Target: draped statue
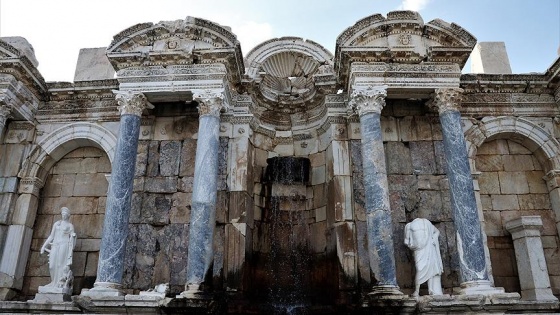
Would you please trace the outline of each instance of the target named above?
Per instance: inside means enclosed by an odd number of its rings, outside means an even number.
[[[49,257],[49,269],[51,282],[42,288],[61,288],[65,291],[71,292],[73,279],[71,268],[73,256],[73,251],[76,241],[76,234],[73,225],[69,222],[70,212],[68,208],[62,206],[61,211],[62,219],[54,223],[51,233],[41,248],[40,254],[47,252]]]
[[[405,225],[405,245],[414,251],[414,256],[416,269],[415,284],[415,290],[412,296],[418,296],[421,283],[428,282],[428,290],[430,295],[442,295],[441,280],[441,275],[443,272],[443,268],[438,239],[439,235],[439,231],[428,219],[418,218]]]

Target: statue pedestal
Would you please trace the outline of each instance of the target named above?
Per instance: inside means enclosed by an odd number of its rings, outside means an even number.
[[[71,301],[72,291],[71,287],[62,288],[49,286],[38,286],[38,292],[34,299],[29,301],[31,303],[55,303],[66,302]]]

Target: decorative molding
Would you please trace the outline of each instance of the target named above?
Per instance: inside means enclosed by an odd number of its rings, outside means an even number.
[[[353,90],[351,94],[349,104],[348,106],[357,112],[360,117],[366,114],[371,113],[375,113],[380,114],[382,109],[385,105],[385,99],[387,95],[387,86],[353,86]]]
[[[433,109],[437,110],[439,113],[441,115],[447,112],[454,111],[459,111],[460,106],[461,104],[463,89],[459,88],[446,88],[444,89],[435,89],[435,90],[432,96],[433,98],[427,105]]]
[[[144,94],[143,93],[128,91],[122,91],[114,90],[115,96],[118,103],[118,110],[120,115],[124,115],[128,114],[135,115],[141,117],[144,109],[151,109],[155,107],[148,102]]]

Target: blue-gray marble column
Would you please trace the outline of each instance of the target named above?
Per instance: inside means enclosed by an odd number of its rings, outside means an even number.
[[[472,177],[459,109],[463,89],[458,88],[436,89],[432,105],[438,109],[442,128],[444,152],[447,163],[447,176],[448,176],[452,210],[456,229],[457,245],[460,263],[460,276],[463,288],[471,287],[475,290],[478,285],[489,286],[484,248]]]
[[[213,260],[213,240],[215,224],[218,172],[219,133],[220,119],[220,112],[224,106],[223,96],[220,92],[193,96],[199,105],[199,125],[195,164],[191,212],[190,218],[187,266],[187,277],[186,290],[182,295],[189,297],[207,290],[207,285],[211,278],[211,268]]]
[[[375,281],[371,294],[378,295],[388,295],[401,294],[397,284],[392,232],[392,223],[390,209],[388,184],[380,118],[381,109],[385,106],[386,86],[371,86],[367,87],[355,86],[351,95],[350,106],[359,113],[360,121],[363,167],[363,181],[365,192],[365,208],[367,220],[367,235],[370,264],[370,269]]]
[[[123,267],[128,229],[128,225],[133,186],[141,116],[143,109],[153,105],[148,103],[144,95],[140,93],[115,91],[121,116],[118,135],[106,204],[106,209],[103,228],[97,274],[97,278],[92,291],[102,291],[106,293],[113,292],[115,296],[120,294],[123,271]]]

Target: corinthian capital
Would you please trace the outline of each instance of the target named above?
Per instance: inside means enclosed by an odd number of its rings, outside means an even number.
[[[387,85],[381,86],[354,86],[349,103],[349,107],[358,112],[359,117],[369,113],[375,113],[380,114],[382,109],[385,105],[385,100],[387,93]]]
[[[114,90],[113,92],[115,96],[118,103],[118,109],[121,115],[130,114],[135,115],[141,117],[142,113],[145,108],[152,109],[153,105],[149,103],[143,93],[139,92],[127,91],[122,91]]]
[[[193,98],[198,104],[198,110],[200,116],[209,115],[219,117],[221,111],[228,108],[227,103],[226,104],[223,90],[205,90],[198,92],[194,93]]]
[[[461,104],[463,89],[459,88],[443,88],[441,89],[435,89],[433,94],[433,98],[428,106],[434,109],[437,109],[440,115],[447,112],[452,111],[459,111],[459,109]]]

